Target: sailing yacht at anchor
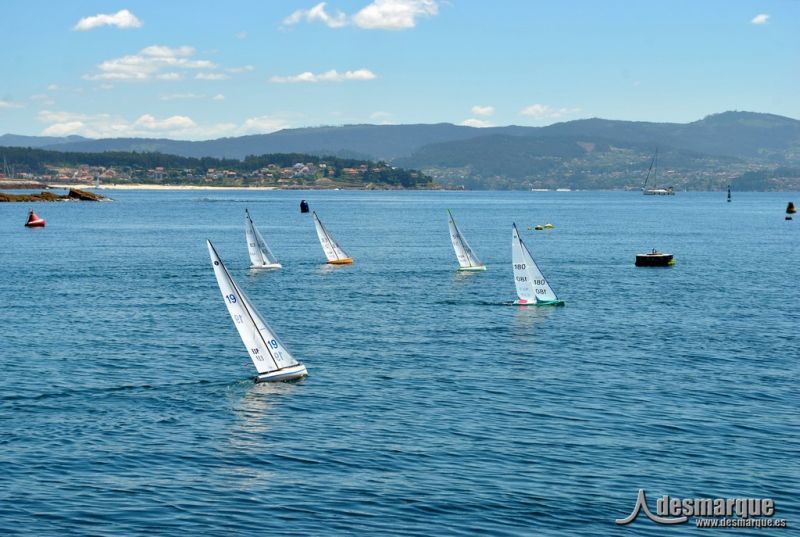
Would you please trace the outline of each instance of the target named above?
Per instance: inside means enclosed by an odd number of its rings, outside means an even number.
[[[643,195],[674,195],[675,193],[672,187],[664,188],[646,188],[651,172],[653,173],[653,183],[655,184],[657,173],[657,165],[658,149],[657,147],[655,153],[642,186]]]

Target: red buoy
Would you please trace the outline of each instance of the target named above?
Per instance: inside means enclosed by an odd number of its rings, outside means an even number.
[[[27,227],[45,227],[45,220],[35,214],[33,210],[30,210],[28,220],[25,225]]]

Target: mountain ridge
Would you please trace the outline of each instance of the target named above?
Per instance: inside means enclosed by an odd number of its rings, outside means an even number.
[[[574,178],[575,184],[588,182],[601,187],[634,188],[634,170],[640,170],[659,147],[664,179],[685,187],[709,177],[707,186],[715,188],[737,174],[781,167],[787,169],[800,168],[800,120],[774,114],[729,110],[686,123],[616,120],[590,118],[561,122],[542,127],[512,125],[481,128],[446,123],[393,125],[358,124],[284,129],[273,133],[197,141],[187,141],[152,138],[109,138],[105,139],[0,136],[0,141],[57,151],[86,152],[125,151],[154,152],[199,158],[205,157],[241,159],[247,156],[277,153],[300,153],[379,161],[425,171],[438,180],[481,187],[491,185],[516,188],[528,184],[536,186],[551,184],[548,174]]]

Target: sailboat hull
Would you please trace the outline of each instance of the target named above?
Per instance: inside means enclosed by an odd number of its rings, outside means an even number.
[[[564,306],[565,302],[562,300],[540,301],[535,302],[531,301],[518,300],[514,301],[514,305],[527,306]]]
[[[463,267],[459,267],[458,271],[470,272],[485,271],[486,269],[485,265],[479,265],[481,266]]]
[[[276,264],[255,265],[251,265],[250,268],[253,269],[278,269],[282,268],[282,265],[278,263],[274,263]]]
[[[342,258],[344,259],[339,259],[328,261],[327,264],[336,265],[344,265],[353,264],[354,260],[351,258]]]
[[[298,364],[267,373],[259,374],[254,381],[258,383],[265,382],[275,382],[292,380],[301,378],[308,375],[305,365],[299,362]]]

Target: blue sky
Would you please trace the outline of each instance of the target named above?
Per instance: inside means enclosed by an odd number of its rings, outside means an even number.
[[[729,0],[600,1],[586,0],[516,1],[412,0],[244,1],[4,1],[0,93],[0,132],[34,135],[137,136],[200,139],[270,132],[281,128],[358,123],[450,123],[478,126],[503,125],[541,125],[588,117],[633,120],[686,122],[727,110],[746,110],[800,117],[800,2]]]

